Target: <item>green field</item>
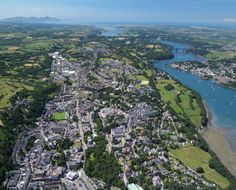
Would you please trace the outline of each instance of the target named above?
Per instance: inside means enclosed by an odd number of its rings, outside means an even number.
[[[141,82],[137,84],[136,85],[137,88],[141,88],[142,84],[144,86],[149,85],[149,81],[145,76],[141,75],[134,75],[136,76],[131,76],[128,78],[135,80],[140,80]]]
[[[13,80],[14,79],[6,78],[0,78],[0,84],[1,88],[0,93],[0,110],[8,108],[10,104],[10,99],[16,92],[20,91],[25,88],[25,89],[32,90],[33,90],[33,88],[29,86],[25,85],[24,84]]]
[[[161,95],[164,101],[169,104],[176,113],[183,117],[186,117],[190,119],[190,120],[195,126],[200,127],[201,125],[202,118],[201,114],[201,110],[196,100],[197,99],[191,99],[190,95],[191,95],[192,92],[188,89],[180,85],[180,84],[173,80],[159,80],[156,85],[157,89],[159,89]],[[169,84],[171,85],[175,88],[172,90],[168,90],[164,87],[168,85]],[[177,96],[179,96],[180,101],[177,101]]]
[[[202,167],[204,170],[203,176],[208,180],[213,182],[218,185],[222,188],[224,189],[228,187],[230,183],[229,182],[229,181],[220,174],[213,169],[209,168],[208,164],[211,158],[212,158],[210,154],[204,151],[198,147],[194,146],[189,146],[191,147],[186,147],[178,149],[172,150],[170,152],[175,158],[183,162],[185,166],[186,166],[196,171],[196,170],[198,167]]]
[[[113,60],[112,58],[99,58],[100,63],[103,64],[108,64],[108,61]]]
[[[149,69],[145,71],[148,76],[151,77],[153,73],[153,70]]]
[[[236,52],[230,51],[212,51],[206,55],[206,57],[207,59],[216,60],[231,59],[235,57],[236,57]]]
[[[25,51],[29,51],[32,52],[30,51],[44,50],[45,52],[45,48],[47,50],[48,48],[48,51],[51,47],[53,45],[49,42],[45,41],[37,41],[39,42],[35,42],[27,43],[25,47],[24,48]]]
[[[54,113],[53,114],[52,119],[58,121],[62,121],[67,119],[68,117],[68,113],[66,112],[56,112]]]
[[[136,75],[135,77],[140,80],[141,80],[141,85],[148,85],[149,84],[149,80],[145,77],[142,75]]]

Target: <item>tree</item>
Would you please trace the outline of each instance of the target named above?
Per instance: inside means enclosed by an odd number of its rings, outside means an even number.
[[[175,88],[172,84],[168,84],[163,87],[168,91],[171,91],[175,89]]]
[[[109,154],[106,150],[106,141],[104,136],[99,136],[94,139],[96,146],[97,147],[90,148],[86,150],[85,156],[86,156],[84,168],[86,174],[90,177],[94,177],[100,179],[105,182],[108,186],[117,186],[122,188],[123,183],[116,179],[118,179],[121,172],[121,167],[113,154]]]
[[[77,115],[74,115],[72,119],[74,122],[78,123],[78,119]]]
[[[204,169],[202,167],[198,167],[196,170],[196,172],[200,174],[204,173]]]
[[[57,149],[58,151],[62,150],[66,150],[70,148],[74,143],[68,138],[64,138],[66,139],[62,139],[58,141],[57,145]]]

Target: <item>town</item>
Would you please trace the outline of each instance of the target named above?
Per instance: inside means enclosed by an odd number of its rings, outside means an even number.
[[[168,149],[191,146],[196,144],[195,138],[191,138],[182,130],[182,123],[178,120],[177,115],[170,111],[167,105],[158,95],[155,88],[150,84],[154,78],[154,83],[160,79],[170,77],[161,71],[145,70],[146,76],[143,75],[144,71],[122,61],[109,58],[100,58],[111,56],[110,49],[105,45],[98,42],[93,42],[93,48],[81,47],[82,57],[89,57],[77,63],[68,62],[59,51],[49,54],[53,61],[50,76],[54,83],[61,86],[60,94],[46,104],[46,112],[37,120],[37,127],[30,130],[25,134],[20,135],[14,149],[12,157],[14,162],[20,168],[9,172],[6,186],[8,190],[64,189],[73,190],[116,189],[127,189],[131,190],[146,189],[165,189],[170,184],[191,185],[197,189],[218,189],[217,184],[208,181],[201,175],[201,171],[195,171],[185,166],[171,155]],[[22,99],[19,103],[24,103],[28,100]]]
[[[117,0],[63,0],[55,1],[9,0],[0,2],[0,158],[0,190],[236,190],[236,23],[236,0],[178,0]]]
[[[209,64],[205,64],[193,62],[185,62],[180,64],[178,63],[174,63],[171,65],[172,67],[183,71],[187,71],[197,75],[205,79],[212,79],[218,82],[227,86],[230,86],[230,84],[234,84],[236,80],[236,75],[235,71],[236,63],[229,63],[226,68],[225,64],[218,64],[218,66],[217,67],[213,65]]]

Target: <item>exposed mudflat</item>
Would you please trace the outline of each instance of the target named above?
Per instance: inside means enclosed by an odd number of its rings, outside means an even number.
[[[228,170],[235,176],[236,176],[236,153],[233,152],[230,145],[227,141],[225,137],[225,134],[223,130],[218,128],[210,127],[202,133],[203,138],[205,139],[209,146],[216,154],[221,161]]]

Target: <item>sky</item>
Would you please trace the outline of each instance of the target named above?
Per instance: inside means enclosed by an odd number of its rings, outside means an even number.
[[[195,23],[199,22],[204,23],[232,23],[236,24],[236,0],[0,0],[0,18],[6,18],[18,16],[27,16],[25,17],[33,16],[40,17],[45,16],[56,17],[65,21],[71,21],[81,23],[87,22],[88,23],[108,23],[112,22],[135,23],[190,23]]]

